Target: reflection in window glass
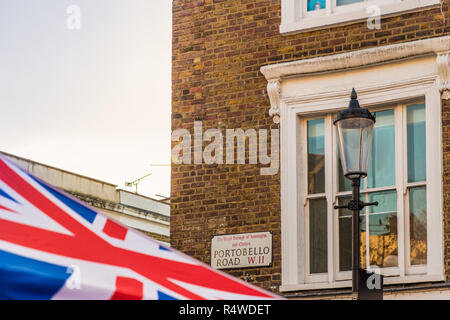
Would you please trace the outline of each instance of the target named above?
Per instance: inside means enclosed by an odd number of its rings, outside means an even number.
[[[310,200],[309,216],[310,236],[310,273],[323,273],[327,272],[327,202],[325,198],[315,199]]]
[[[336,0],[336,5],[339,6],[351,4],[359,2],[363,2],[365,0]]]
[[[340,156],[340,149],[338,146],[337,150],[338,156],[338,184],[339,192],[351,191],[352,189],[352,184],[351,180],[346,178],[343,173],[342,164]],[[365,182],[366,178],[365,178],[361,180],[360,185],[360,190],[364,190]]]
[[[351,270],[352,258],[352,211],[345,209],[339,209],[339,271],[347,271]],[[361,265],[364,269],[366,265],[366,246],[365,217],[365,210],[362,210],[360,214],[361,220],[361,236],[360,234],[361,244],[360,250],[361,254]],[[343,196],[338,199],[339,205],[346,205],[351,200],[352,196]]]
[[[375,113],[376,119],[374,130],[373,140],[367,179],[367,188],[374,188],[395,185],[395,141],[394,118],[394,110],[386,110]]]
[[[309,120],[308,123],[308,194],[321,193],[325,193],[325,167],[324,144],[325,141],[324,136],[324,119],[319,119],[315,120]]]
[[[407,106],[407,138],[408,174],[408,181],[411,182],[426,181],[426,143],[425,114],[425,104],[418,104],[416,105]]]
[[[342,165],[340,155],[340,151],[338,146],[337,150],[338,154],[338,182],[339,192],[348,191],[352,191],[351,180],[346,178],[345,177],[343,173]],[[363,183],[360,184],[363,185]]]
[[[370,265],[374,265],[380,267],[394,267],[398,266],[398,247],[397,224],[397,196],[396,191],[383,191],[369,194],[369,202],[379,201],[379,206],[369,206],[369,235]]]
[[[323,9],[326,7],[326,0],[307,0],[307,11],[314,11],[318,10]]]
[[[366,257],[367,253],[367,244],[366,246],[367,240],[366,219],[366,211],[362,210],[360,215],[361,217],[361,232],[360,239],[361,247],[360,245],[361,264],[361,268],[366,269],[367,259]]]
[[[411,265],[419,265],[427,263],[427,221],[426,198],[426,187],[418,187],[416,188],[411,188],[409,192],[410,229],[410,251]]]

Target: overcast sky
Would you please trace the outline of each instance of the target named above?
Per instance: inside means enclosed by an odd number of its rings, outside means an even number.
[[[152,176],[143,180],[139,186],[139,191],[150,196],[157,194],[170,195],[170,167],[151,168],[151,164],[170,163],[171,39],[171,0],[0,0],[0,150],[70,171],[116,184],[123,187],[123,183],[140,177],[152,172]],[[75,4],[80,10],[80,29],[71,29],[67,26],[75,27],[73,10],[67,14],[67,8]]]

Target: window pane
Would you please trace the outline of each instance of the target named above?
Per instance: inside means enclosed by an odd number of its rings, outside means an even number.
[[[419,187],[417,188],[411,188],[409,192],[410,222],[410,249],[411,265],[419,265],[427,263],[427,221],[426,198],[426,187]]]
[[[386,111],[375,112],[376,120],[374,128],[374,133],[367,179],[367,188],[374,188],[395,185],[395,141],[394,118],[394,110],[386,110]]]
[[[351,4],[359,2],[363,2],[365,0],[336,0],[336,5],[339,6]]]
[[[325,168],[324,145],[324,119],[318,119],[316,120],[309,120],[308,123],[308,190],[309,194],[320,193],[325,193]]]
[[[370,261],[370,265],[374,265],[380,267],[391,267],[398,266],[398,248],[397,225],[397,196],[396,191],[383,191],[369,194],[369,202],[379,201],[379,206],[369,206],[369,239]]]
[[[310,237],[310,273],[323,273],[327,272],[327,202],[325,198],[320,199],[314,199],[310,200],[309,217]]]
[[[326,0],[307,0],[307,11],[313,11],[323,9],[326,7]]]
[[[425,104],[418,104],[416,105],[407,106],[407,135],[408,143],[407,141],[408,171],[408,182],[414,182],[422,181],[426,180],[426,145],[425,114]]]
[[[339,209],[339,271],[347,271],[351,270],[352,260],[352,211],[345,209]],[[361,264],[362,268],[365,268],[366,263],[366,256],[365,254],[366,250],[365,213],[364,209],[360,214],[361,220],[361,233],[360,237],[361,241],[361,245],[360,249],[361,255]],[[338,201],[339,205],[346,205],[351,200],[352,196],[342,196],[344,197],[339,197]]]

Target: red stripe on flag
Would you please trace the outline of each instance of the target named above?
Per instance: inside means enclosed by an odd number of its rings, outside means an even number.
[[[12,213],[16,213],[16,212],[12,210],[1,205],[0,204],[0,209],[12,212]]]
[[[113,221],[109,219],[108,219],[103,229],[103,232],[111,237],[121,240],[125,240],[126,235],[127,233],[127,229]]]
[[[143,283],[135,279],[124,277],[116,277],[116,290],[110,300],[142,300],[143,296]]]
[[[103,239],[48,199],[13,170],[0,158],[0,179],[21,195],[34,206],[68,230],[72,232],[73,236],[15,222],[0,219],[0,240],[13,243],[34,249],[67,257],[131,269],[154,282],[189,299],[201,300],[205,298],[174,283],[171,279],[221,291],[227,291],[233,293],[263,297],[273,297],[269,294],[248,286],[202,265],[186,263],[137,252],[114,246]]]

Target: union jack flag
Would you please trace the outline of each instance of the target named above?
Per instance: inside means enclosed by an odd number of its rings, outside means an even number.
[[[4,157],[0,155],[0,299],[84,299],[106,300],[112,299],[279,299],[279,297],[212,268],[115,221],[60,190],[34,177]]]

